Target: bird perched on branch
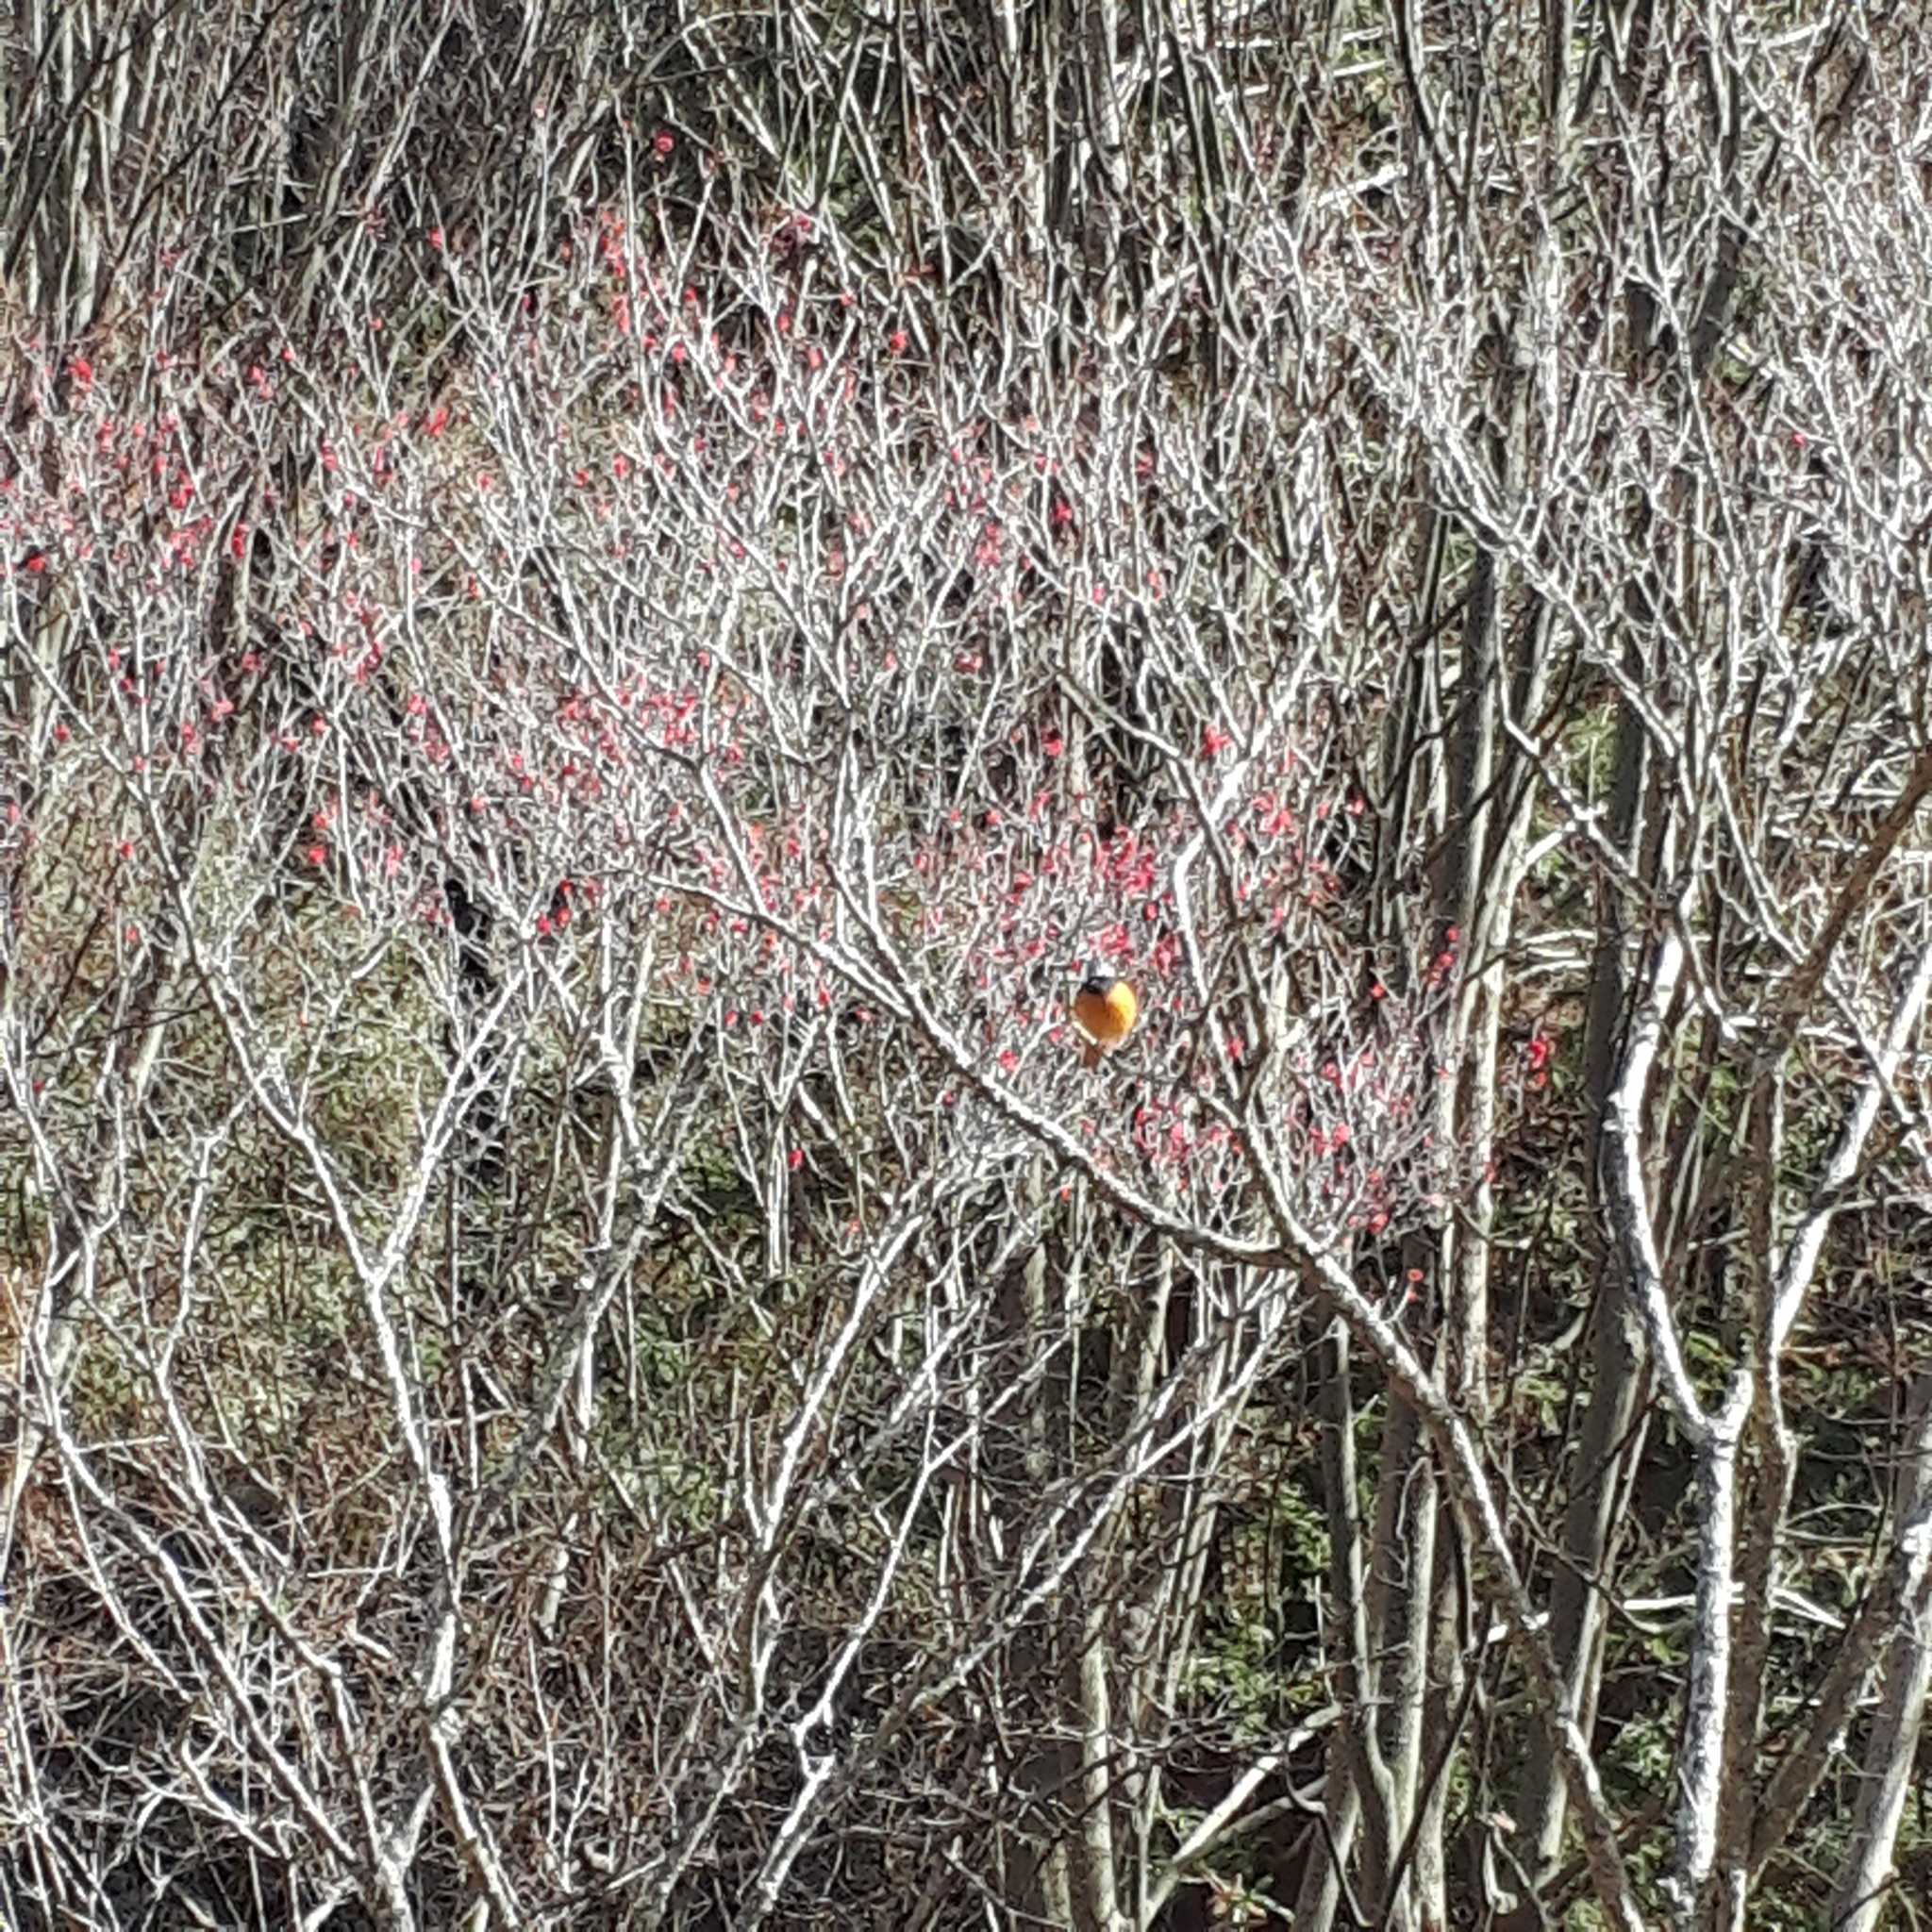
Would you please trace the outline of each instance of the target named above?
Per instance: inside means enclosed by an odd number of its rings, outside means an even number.
[[[1090,972],[1074,995],[1071,1010],[1074,1022],[1086,1038],[1082,1062],[1090,1069],[1099,1066],[1103,1054],[1117,1047],[1132,1031],[1139,1017],[1139,1003],[1132,987],[1124,980],[1095,970]]]

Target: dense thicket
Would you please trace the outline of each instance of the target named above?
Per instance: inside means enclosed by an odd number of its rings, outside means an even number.
[[[1917,1753],[1932,1659],[1932,1310],[1925,1302],[1932,322],[1925,34],[1915,8],[1450,0],[779,8],[17,0],[0,34],[0,1340],[8,1368],[0,1914],[15,1926],[544,1925],[1877,1927],[1928,1898]],[[1089,961],[1130,977],[1144,1017],[1125,1048],[1087,1069],[1065,1004]]]

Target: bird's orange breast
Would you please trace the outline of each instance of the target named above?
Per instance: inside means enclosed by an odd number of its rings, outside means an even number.
[[[1097,1041],[1110,1044],[1124,1039],[1136,1024],[1139,1009],[1137,996],[1125,981],[1115,980],[1104,991],[1085,986],[1075,994],[1073,1014],[1083,1029]]]

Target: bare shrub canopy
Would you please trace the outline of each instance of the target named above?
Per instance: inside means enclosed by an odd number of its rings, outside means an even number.
[[[0,32],[0,1336],[8,1369],[0,1910],[11,1924],[1157,1924],[1877,1926],[1924,1858],[1909,1791],[1926,1689],[1932,1479],[1924,1271],[1930,370],[1921,31],[1910,13],[1619,8],[779,9],[191,8],[26,1]],[[1066,1008],[1090,967],[1136,987],[1134,1034],[1090,1070]]]

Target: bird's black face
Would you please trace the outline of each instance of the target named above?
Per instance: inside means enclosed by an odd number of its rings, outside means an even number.
[[[1081,993],[1105,1000],[1117,982],[1115,976],[1093,973],[1086,977],[1079,990]]]

